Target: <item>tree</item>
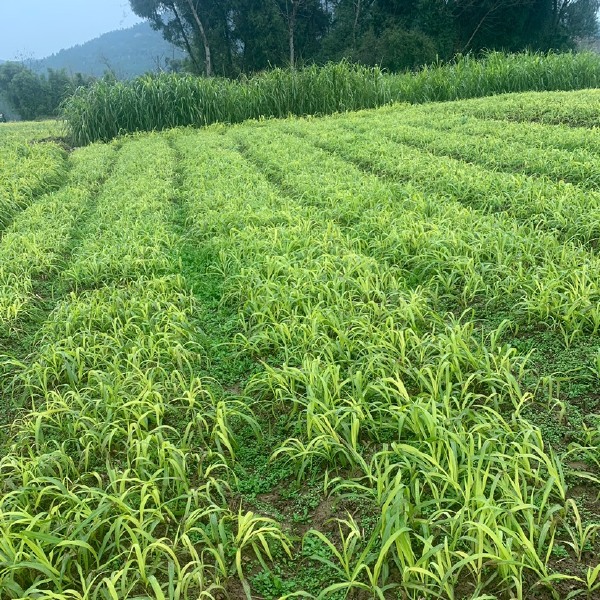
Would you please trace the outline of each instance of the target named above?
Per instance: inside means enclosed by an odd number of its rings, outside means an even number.
[[[43,116],[49,116],[51,112],[49,105],[49,101],[48,86],[45,80],[25,67],[12,78],[6,90],[6,95],[8,99],[13,105],[23,119],[30,120]]]
[[[190,11],[196,24],[204,47],[206,71],[207,78],[212,75],[212,63],[210,46],[204,25],[198,14],[198,0],[187,0]]]
[[[565,49],[574,47],[576,39],[596,33],[597,27],[597,12],[600,4],[597,0],[453,0],[448,3],[457,28],[457,50],[462,52],[486,49],[499,49],[517,51],[527,48],[535,50]]]
[[[288,57],[287,44],[287,31],[286,24],[277,4],[273,1],[255,0],[235,0],[231,14],[231,37],[237,70],[244,72],[256,72],[272,66],[284,65]]]
[[[154,30],[160,31],[167,40],[186,51],[195,67],[199,68],[199,58],[196,50],[197,42],[195,38],[202,37],[202,32],[206,33],[200,19],[196,5],[190,0],[130,0],[131,8],[136,15],[148,20]],[[212,74],[212,64],[210,46],[205,34],[204,39],[204,51],[205,71],[207,75]],[[192,16],[195,9],[197,20]],[[200,21],[201,28],[197,27]]]
[[[436,50],[433,40],[421,32],[413,30],[405,30],[400,26],[386,28],[381,35],[376,36],[371,29],[362,37],[362,42],[357,51],[357,58],[362,64],[376,65],[393,72],[417,68],[422,65],[436,61]]]
[[[191,70],[209,75],[216,73],[231,76],[285,64],[293,68],[302,62],[337,60],[344,58],[369,64],[379,63],[393,70],[414,68],[438,58],[448,60],[458,53],[472,52],[476,54],[488,50],[505,50],[509,51],[558,49],[572,47],[576,39],[590,35],[597,27],[596,13],[600,5],[600,0],[129,0],[134,12],[146,19],[168,39],[188,52]]]
[[[277,7],[286,25],[287,32],[288,60],[291,68],[295,68],[298,57],[298,50],[300,45],[306,56],[317,56],[318,46],[327,30],[329,22],[329,16],[322,0],[272,0]]]
[[[80,74],[71,77],[63,70],[49,70],[47,77],[34,72],[20,63],[12,62],[0,64],[0,93],[23,119],[29,120],[44,117],[57,116],[62,101],[77,88],[83,85],[89,85],[91,78],[86,78]]]
[[[600,0],[552,0],[545,3],[551,5],[546,18],[546,26],[543,39],[548,47],[558,49],[566,47],[572,47],[577,40],[596,35],[598,31],[597,13],[600,8]]]
[[[461,53],[484,48],[496,48],[500,46],[509,49],[517,49],[521,44],[519,23],[522,19],[522,15],[528,13],[534,6],[537,0],[453,0],[450,4],[450,8],[453,19],[456,24],[457,36],[457,50]]]
[[[454,39],[452,19],[445,0],[419,0],[410,2],[406,0],[336,0],[332,25],[324,45],[325,52],[337,59],[345,57],[366,64],[378,64],[392,70],[400,70],[415,67],[434,60],[439,56],[443,58],[451,58],[454,48]]]
[[[288,0],[278,1],[276,0],[281,13],[285,20],[287,26],[289,50],[289,63],[292,69],[294,68],[296,63],[296,52],[295,43],[296,29],[299,11],[307,2],[307,0]]]

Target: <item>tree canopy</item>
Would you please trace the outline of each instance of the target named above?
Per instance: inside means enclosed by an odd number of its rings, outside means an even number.
[[[0,94],[11,108],[19,114],[21,118],[28,120],[44,117],[57,116],[61,102],[77,88],[81,86],[89,85],[91,79],[78,73],[73,76],[68,75],[66,71],[49,69],[46,75],[36,73],[21,63],[15,62],[6,62],[0,65]],[[0,107],[0,112],[9,112],[4,108]]]
[[[448,59],[458,53],[479,52],[486,50],[561,50],[573,48],[577,40],[596,34],[599,0],[130,0],[131,7],[137,15],[148,20],[167,39],[186,51],[190,70],[209,75],[214,74],[229,76],[258,71],[273,66],[295,66],[300,63],[347,59],[369,65],[378,64],[392,70],[412,68],[439,58]]]

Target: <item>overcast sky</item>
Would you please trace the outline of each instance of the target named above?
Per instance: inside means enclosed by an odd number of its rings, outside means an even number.
[[[0,59],[5,60],[43,58],[62,49],[86,42],[102,34],[116,29],[128,27],[138,22],[138,18],[132,13],[128,0],[0,0]]]

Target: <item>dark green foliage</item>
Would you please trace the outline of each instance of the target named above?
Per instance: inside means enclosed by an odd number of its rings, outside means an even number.
[[[30,120],[43,117],[50,117],[57,116],[61,102],[79,87],[90,83],[90,79],[78,74],[74,76],[67,75],[65,71],[49,69],[47,75],[40,75],[20,63],[12,62],[7,62],[0,65],[0,93],[8,103],[23,119]]]
[[[286,27],[281,15],[274,3],[266,3],[261,0],[238,0],[238,9],[233,12],[233,22],[236,33],[240,42],[238,60],[240,71],[251,72],[265,69],[272,65],[278,65],[285,64],[287,53],[285,46]]]
[[[383,68],[394,72],[401,71],[406,68],[415,69],[421,65],[435,62],[438,52],[432,39],[419,31],[406,30],[399,27],[386,28],[379,36],[372,28],[366,32],[362,38],[361,43],[356,52],[356,57],[360,63],[370,65],[378,64]]]
[[[573,49],[577,41],[597,35],[599,0],[279,0],[129,0],[134,12],[148,21],[169,40],[188,53],[190,71],[231,77],[275,66],[292,66],[345,59],[371,66],[377,65],[396,70],[414,69],[435,59],[449,60],[455,55],[471,52],[477,55],[494,50],[510,52],[561,50]]]
[[[186,51],[189,57],[188,67],[192,72],[228,76],[234,76],[242,72],[252,72],[274,66],[286,66],[300,62],[312,62],[320,55],[321,43],[329,24],[329,16],[320,0],[169,0],[130,0],[131,7],[137,15],[148,20],[154,29],[162,32],[165,38]],[[210,62],[207,55],[210,51]]]
[[[344,63],[296,70],[275,69],[252,78],[235,81],[224,79],[174,75],[148,76],[129,82],[99,82],[89,88],[80,88],[65,104],[63,116],[67,120],[73,142],[82,145],[98,140],[108,140],[127,132],[158,130],[180,126],[204,126],[216,122],[235,123],[249,119],[322,114],[376,107],[394,101],[417,103],[475,97],[508,92],[581,89],[600,86],[600,56],[591,53],[573,54],[522,54],[506,55],[493,52],[480,61],[467,56],[450,64],[428,67],[415,74],[387,75],[377,67],[370,68]]]

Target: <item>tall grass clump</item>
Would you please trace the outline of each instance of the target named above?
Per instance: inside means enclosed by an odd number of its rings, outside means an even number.
[[[107,141],[122,133],[165,129],[180,126],[203,126],[218,122],[235,123],[262,117],[284,117],[291,115],[330,114],[336,112],[379,106],[390,101],[388,85],[381,69],[340,63],[322,67],[312,66],[302,70],[275,69],[257,76],[236,81],[219,78],[200,78],[188,75],[163,74],[158,76],[144,76],[132,81],[114,83],[101,81],[89,89],[80,88],[64,105],[64,115],[74,142],[83,145],[98,140]]]
[[[600,57],[593,53],[531,53],[509,54],[493,52],[488,54],[482,59],[477,59],[470,55],[460,57],[451,64],[427,66],[415,74],[391,75],[387,78],[390,88],[390,95],[394,100],[418,103],[464,99],[506,93],[514,93],[530,91],[565,91],[598,87],[600,83]]]
[[[459,99],[511,92],[581,89],[600,86],[600,58],[592,53],[568,54],[513,54],[491,53],[479,60],[469,56],[459,57],[452,63],[429,66],[416,73],[385,74],[378,67],[370,68],[345,62],[297,70],[276,69],[256,76],[235,81],[218,78],[210,79],[169,74],[141,77],[132,81],[112,83],[104,80],[89,88],[81,88],[64,104],[63,113],[74,143],[81,145],[100,140],[106,141],[126,132],[161,130],[178,126],[203,126],[218,122],[235,123],[250,119],[296,115],[330,114],[336,112],[376,107],[395,101],[418,103]]]

